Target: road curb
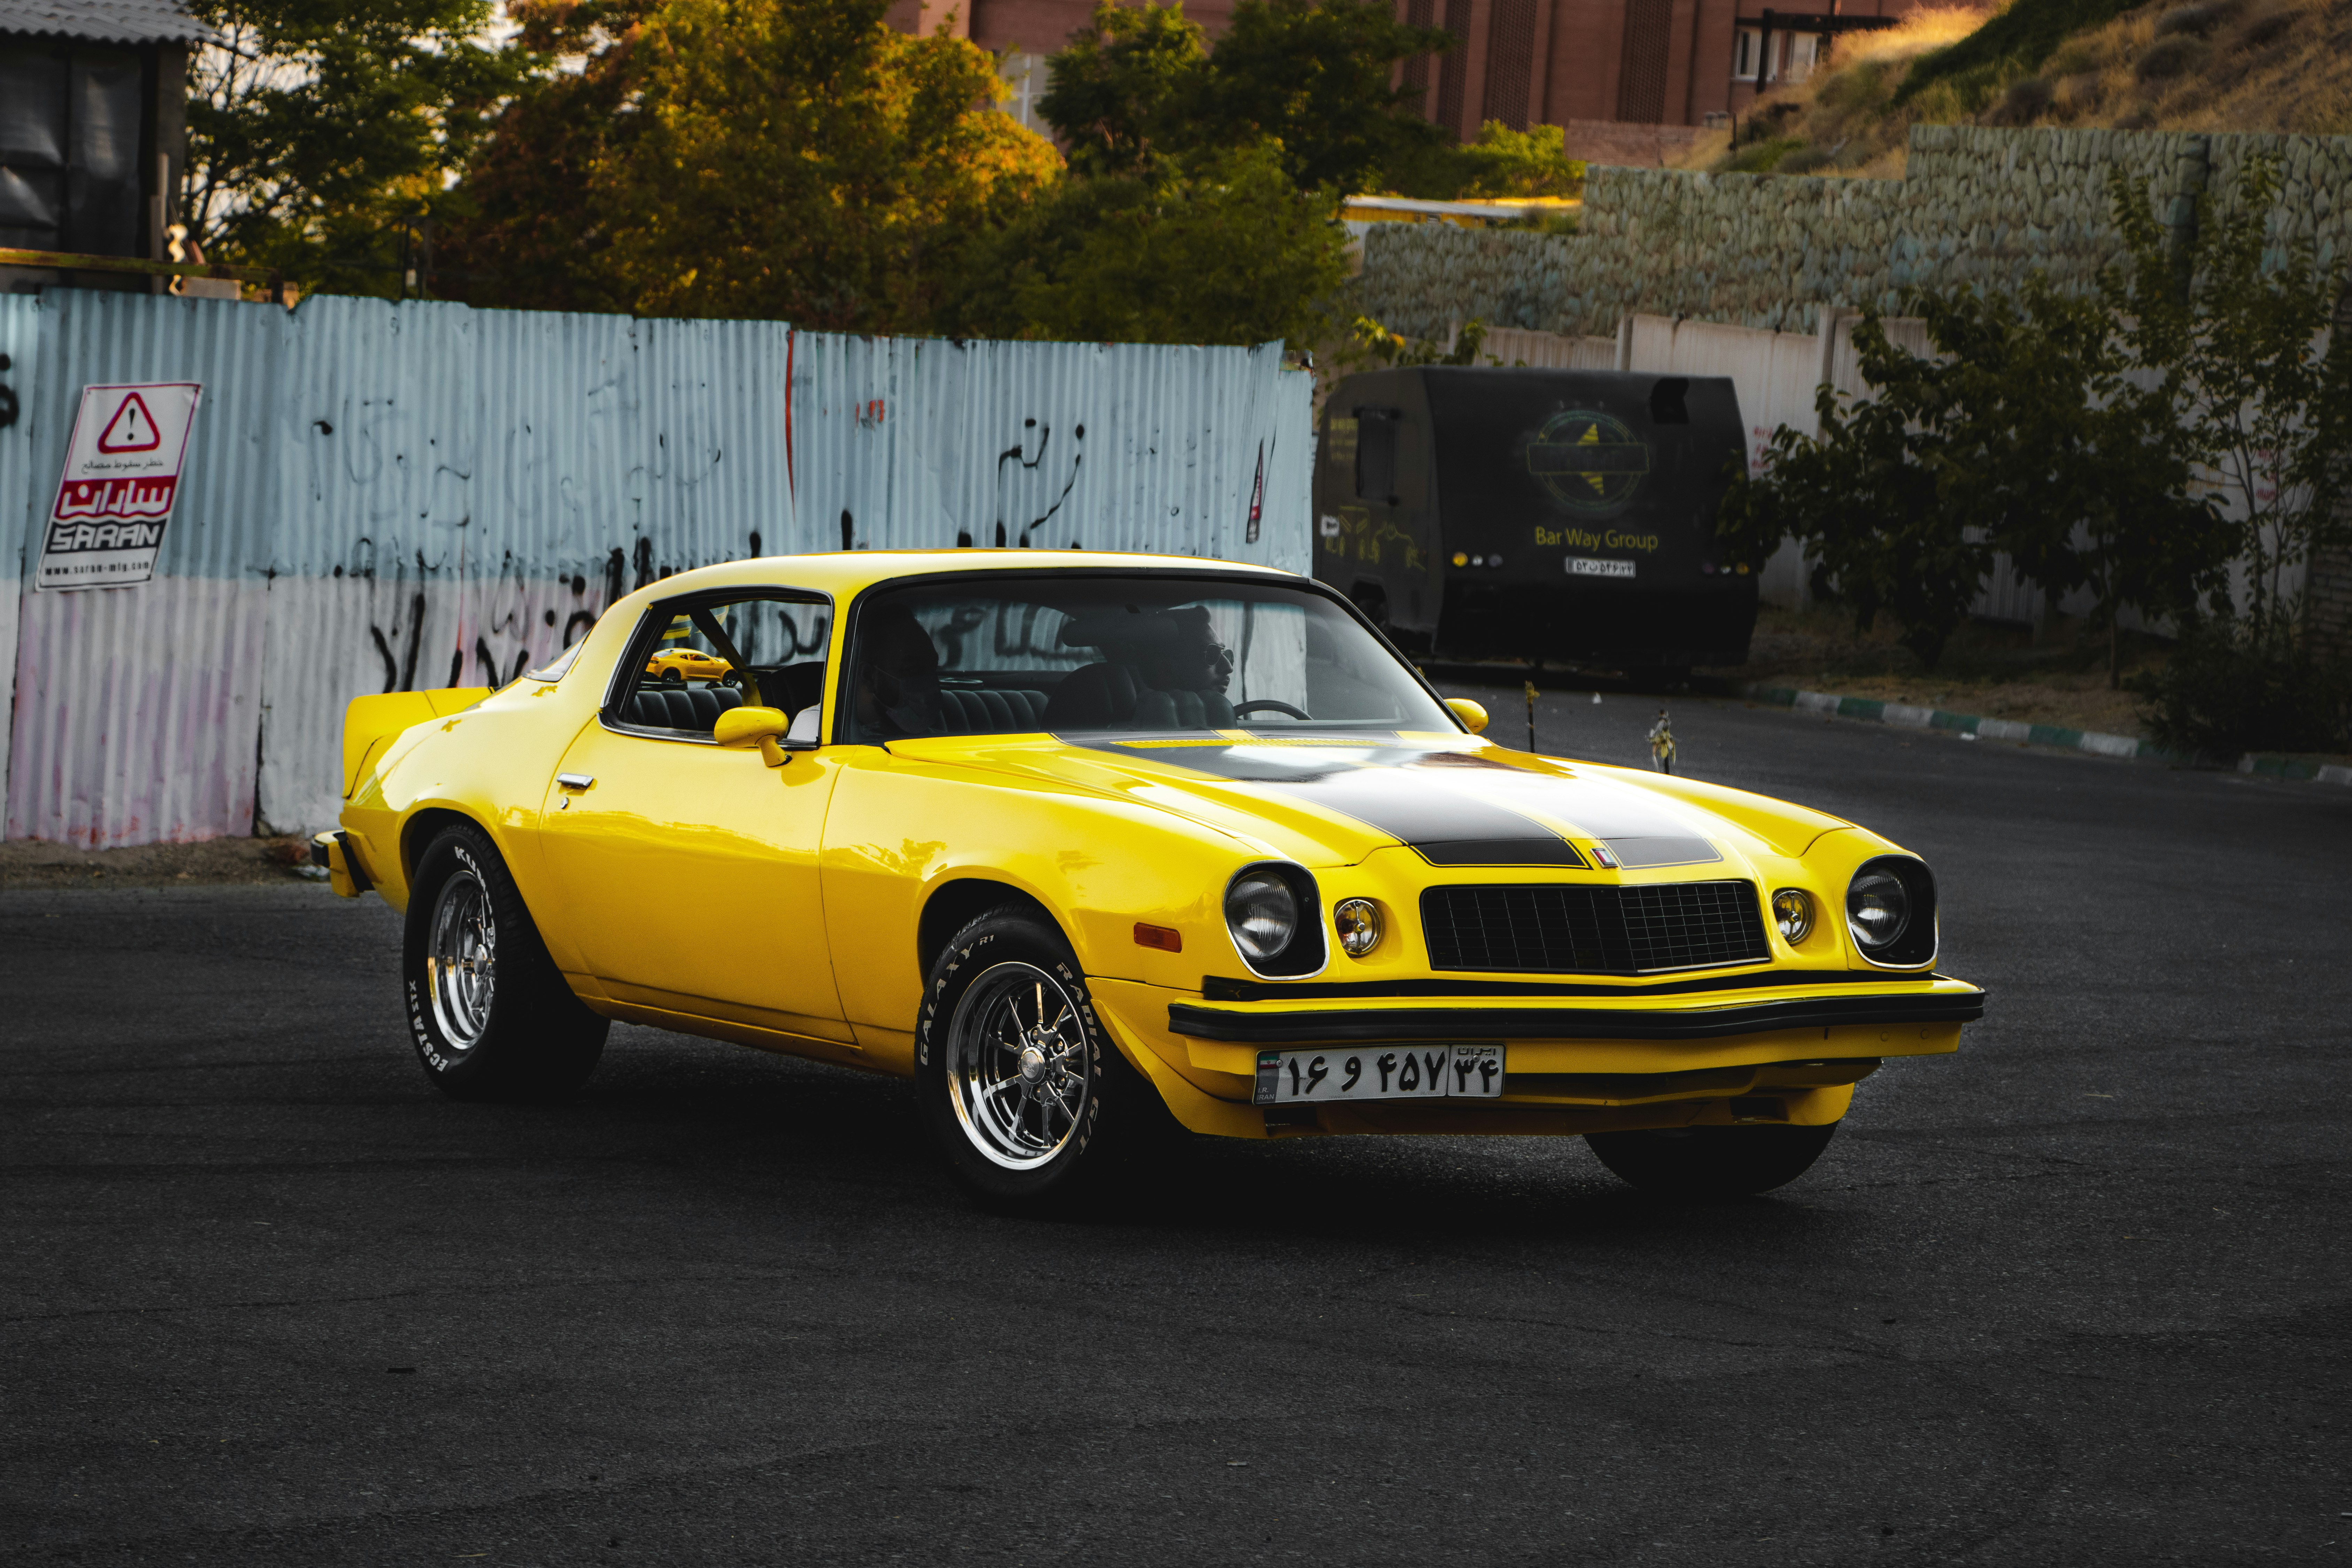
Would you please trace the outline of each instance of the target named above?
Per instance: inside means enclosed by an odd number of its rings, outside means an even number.
[[[2076,751],[2117,759],[2147,759],[2183,764],[2192,760],[2143,739],[2049,725],[2025,723],[1864,698],[1823,693],[1752,683],[1740,689],[1747,700],[1827,715],[1916,729],[1933,730]],[[2317,763],[2302,757],[2251,753],[2238,760],[2238,773],[2352,786],[2352,767]]]

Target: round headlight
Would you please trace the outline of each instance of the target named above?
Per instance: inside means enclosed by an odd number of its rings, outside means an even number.
[[[1895,942],[1908,927],[1911,914],[1911,899],[1902,881],[1889,871],[1866,869],[1851,882],[1847,897],[1848,924],[1857,942],[1865,950],[1882,950]]]
[[[1777,929],[1786,942],[1792,946],[1801,943],[1812,931],[1815,916],[1813,900],[1807,892],[1795,889],[1781,889],[1773,893],[1771,906]]]
[[[1268,871],[1254,871],[1236,879],[1228,889],[1225,901],[1226,917],[1234,940],[1246,957],[1262,962],[1276,958],[1290,943],[1297,927],[1297,900],[1285,879]]]
[[[1349,899],[1341,901],[1333,909],[1333,920],[1342,949],[1351,957],[1361,957],[1377,946],[1382,935],[1382,922],[1378,906],[1369,900]]]

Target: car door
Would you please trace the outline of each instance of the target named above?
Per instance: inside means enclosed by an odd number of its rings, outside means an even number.
[[[759,749],[719,748],[710,733],[718,714],[751,699],[793,713],[819,706],[832,610],[822,595],[779,589],[727,592],[656,605],[640,628],[600,715],[567,749],[541,816],[541,846],[548,874],[593,981],[614,1002],[830,1042],[849,1042],[827,942],[818,876],[818,849],[839,759],[824,748],[785,752],[782,766],[770,766]],[[729,669],[728,682],[665,680],[647,663],[663,651],[709,643]]]

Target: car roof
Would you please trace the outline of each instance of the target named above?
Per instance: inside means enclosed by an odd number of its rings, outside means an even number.
[[[842,602],[874,584],[910,575],[1072,568],[1158,572],[1176,570],[1262,576],[1270,580],[1297,580],[1297,574],[1273,567],[1188,556],[1101,552],[963,548],[926,551],[859,551],[757,557],[693,569],[667,577],[627,596],[622,603],[738,586],[790,586],[826,593]]]

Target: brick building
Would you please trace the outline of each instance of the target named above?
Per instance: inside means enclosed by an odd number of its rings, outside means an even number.
[[[1399,0],[1400,15],[1416,25],[1446,27],[1461,40],[1454,50],[1405,63],[1404,80],[1423,89],[1424,112],[1468,139],[1488,119],[1520,129],[1538,122],[1568,126],[1570,153],[1612,163],[1653,163],[1659,149],[1685,139],[1631,128],[1702,126],[1712,117],[1740,111],[1773,82],[1801,79],[1826,53],[1828,35],[1818,17],[1833,14],[1839,21],[1900,16],[1921,0],[1793,0],[1815,12],[1769,9],[1759,0]],[[1031,103],[1045,86],[1042,59],[1088,21],[1092,0],[900,0],[891,17],[900,26],[932,31],[943,23],[987,48],[1009,54],[1004,72],[1015,93],[1008,110],[1035,129]],[[1231,0],[1187,0],[1186,14],[1216,36],[1231,14]]]

